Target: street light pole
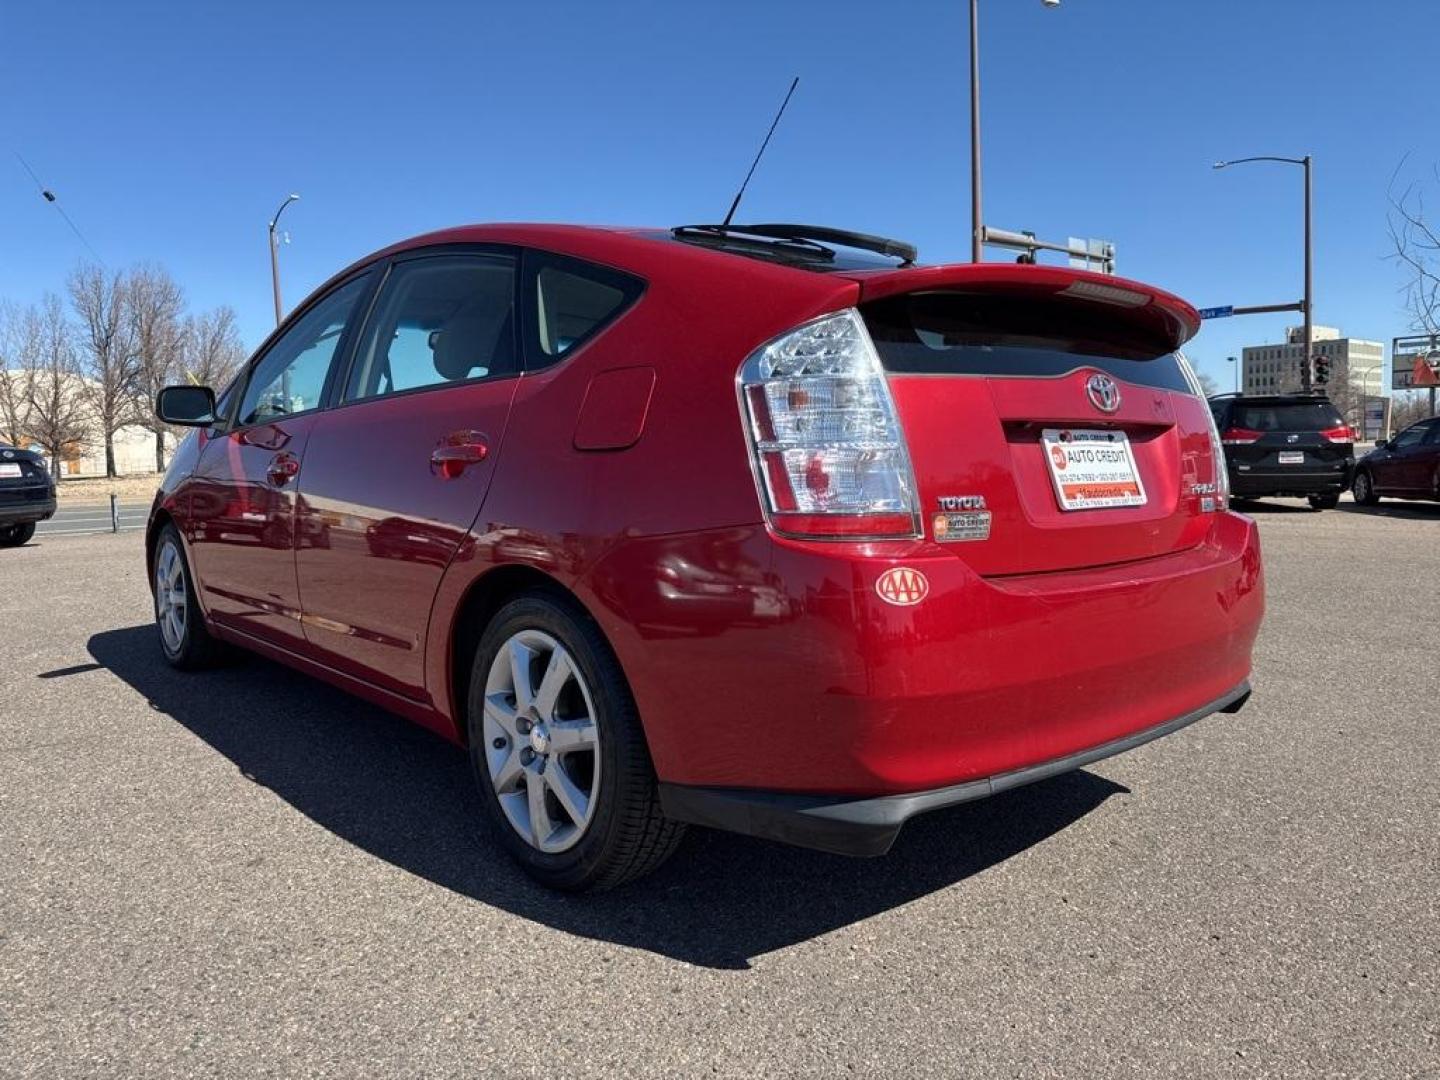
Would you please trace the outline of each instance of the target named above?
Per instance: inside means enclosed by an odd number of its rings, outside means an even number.
[[[299,194],[291,193],[282,203],[268,224],[268,228],[275,320],[278,328],[282,320],[282,307],[278,263],[278,243],[276,229],[281,215],[290,203],[300,198]]]
[[[1313,161],[1310,154],[1300,158],[1277,156],[1257,156],[1218,162],[1212,168],[1219,170],[1234,165],[1252,162],[1276,162],[1301,166],[1304,171],[1304,276],[1302,368],[1302,389],[1308,393],[1313,389],[1313,365],[1312,361],[1313,333],[1313,232],[1312,185]]]
[[[972,230],[971,261],[978,263],[982,260],[983,232],[981,174],[980,93],[979,42],[979,0],[970,0],[970,129]],[[1044,6],[1050,8],[1058,7],[1062,0],[1041,0]]]
[[[1240,391],[1240,377],[1241,375],[1240,366],[1235,356],[1227,357],[1227,362],[1234,365],[1234,381],[1235,391],[1238,395]]]

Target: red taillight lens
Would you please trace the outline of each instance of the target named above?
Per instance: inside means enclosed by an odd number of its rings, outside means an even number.
[[[1347,425],[1342,424],[1336,427],[1319,432],[1321,436],[1333,443],[1354,443],[1354,431]]]
[[[788,535],[828,538],[872,538],[911,537],[919,534],[915,489],[908,453],[883,368],[859,313],[850,309],[811,321],[762,346],[746,360],[739,374],[741,405],[761,485],[762,502],[771,526]]]
[[[1262,432],[1246,429],[1233,427],[1226,430],[1221,436],[1221,442],[1225,445],[1248,445],[1259,441],[1263,436]]]

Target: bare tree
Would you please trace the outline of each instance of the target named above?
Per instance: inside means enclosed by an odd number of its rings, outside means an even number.
[[[192,384],[212,387],[218,393],[224,390],[247,358],[237,328],[236,312],[228,306],[222,306],[186,319],[184,338],[185,347],[182,362],[183,378]]]
[[[49,457],[53,474],[58,481],[62,457],[83,448],[90,432],[91,420],[81,388],[81,371],[72,330],[60,298],[48,293],[38,309],[30,308],[24,316],[27,326],[23,337],[32,346],[20,358],[27,385],[27,400],[30,411],[27,434]]]
[[[34,345],[27,337],[37,324],[32,320],[25,319],[22,312],[11,303],[0,304],[0,440],[15,445],[21,444],[28,433],[30,415],[28,379],[22,358],[33,351]]]
[[[70,275],[68,285],[72,306],[78,320],[83,373],[86,377],[83,390],[104,446],[106,477],[117,476],[114,446],[115,435],[123,427],[134,422],[140,362],[135,346],[135,327],[130,315],[126,281],[119,272],[109,273],[95,265],[83,264]]]
[[[177,380],[184,348],[185,330],[182,320],[184,305],[183,291],[162,267],[140,266],[129,272],[126,285],[126,297],[138,366],[132,419],[154,433],[157,472],[165,469],[165,439],[169,428],[153,414],[153,400],[159,389]]]
[[[1404,296],[1412,328],[1419,333],[1440,334],[1440,232],[1429,222],[1424,187],[1413,183],[1398,191],[1393,177],[1389,194],[1390,208],[1387,217],[1393,258],[1405,272]],[[1436,185],[1440,187],[1440,165],[1431,170]],[[1403,164],[1396,171],[1397,178]]]

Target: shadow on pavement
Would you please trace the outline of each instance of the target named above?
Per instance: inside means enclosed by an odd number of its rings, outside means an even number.
[[[651,951],[696,965],[743,970],[753,957],[825,934],[962,881],[1052,836],[1126,788],[1089,773],[1079,771],[987,800],[917,818],[905,829],[888,857],[862,860],[822,854],[694,828],[678,853],[654,875],[610,893],[580,898],[550,893],[532,884],[482,831],[466,754],[427,731],[277,664],[248,656],[223,669],[187,676],[164,664],[151,625],[96,633],[87,643],[93,658],[147,698],[153,708],[171,717],[313,821],[378,858],[468,897],[563,931]]]
[[[1440,521],[1440,502],[1382,500],[1378,505],[1366,506],[1350,502],[1342,503],[1337,509],[1354,515],[1409,519],[1414,520],[1431,520]]]

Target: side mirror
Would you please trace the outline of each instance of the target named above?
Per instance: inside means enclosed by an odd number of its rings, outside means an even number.
[[[1382,450],[1389,450],[1390,444],[1388,440],[1381,439],[1376,441],[1375,445],[1375,449]]]
[[[156,415],[164,422],[179,426],[206,427],[216,423],[216,403],[214,391],[208,387],[189,385],[177,385],[164,387],[157,395],[155,406]]]

